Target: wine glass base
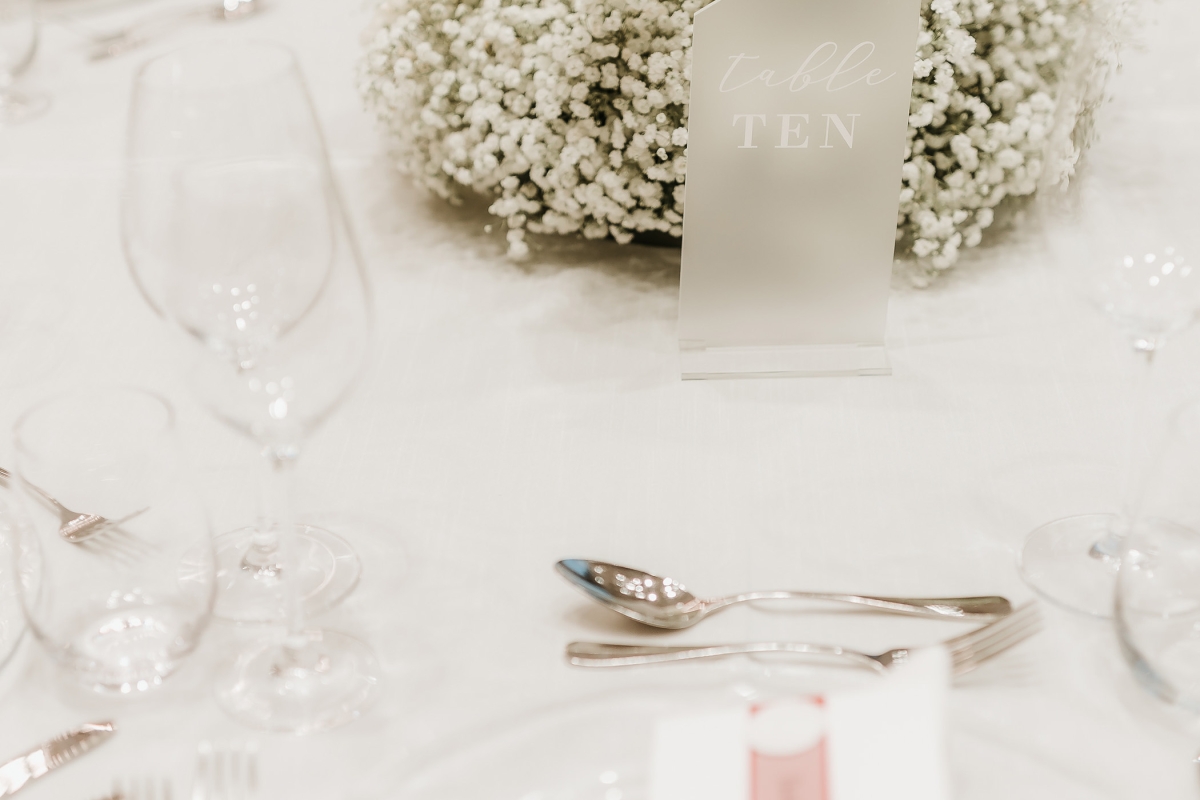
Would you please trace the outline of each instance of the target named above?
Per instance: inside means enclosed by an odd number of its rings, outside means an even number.
[[[20,123],[37,117],[46,112],[50,106],[50,101],[48,97],[43,95],[27,95],[15,93],[0,94],[0,126]]]
[[[282,624],[287,620],[286,591],[286,576],[249,568],[242,562],[258,530],[249,527],[219,535],[214,539],[217,593],[213,614],[216,619],[237,624]],[[361,572],[361,565],[354,551],[344,539],[325,529],[300,523],[296,528],[296,539],[299,589],[305,616],[311,617],[328,610],[343,600],[357,585]]]
[[[1093,556],[1093,545],[1109,536],[1118,517],[1111,514],[1089,514],[1058,519],[1040,526],[1029,534],[1019,555],[1019,570],[1025,582],[1043,597],[1064,608],[1102,618],[1110,618],[1113,613],[1114,595],[1119,562],[1116,558]]]
[[[378,665],[372,650],[364,643],[348,635],[329,631],[311,630],[299,635],[305,639],[301,647],[290,649],[280,640],[261,644],[243,653],[217,682],[217,699],[222,708],[237,721],[255,729],[303,734],[336,728],[357,719],[377,694],[379,681]]]

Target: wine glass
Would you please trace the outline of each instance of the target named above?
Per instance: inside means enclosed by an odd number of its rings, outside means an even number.
[[[1161,699],[1194,714],[1200,713],[1200,490],[1200,405],[1190,404],[1176,411],[1147,483],[1143,516],[1123,542],[1123,558],[1117,581],[1114,616],[1122,651],[1142,685]]]
[[[53,658],[93,690],[108,694],[134,695],[157,688],[195,648],[208,623],[215,591],[209,524],[184,464],[174,433],[174,411],[164,399],[136,389],[91,389],[41,402],[22,415],[13,429],[16,479],[11,482],[10,522],[15,534],[18,583],[29,630]],[[85,532],[65,536],[63,506],[106,518]]]
[[[17,78],[31,63],[36,51],[38,35],[35,0],[0,0],[0,125],[21,122],[43,113],[49,106],[49,99],[40,95],[25,95],[13,91],[12,86]]]
[[[1124,335],[1136,373],[1133,378],[1119,513],[1088,514],[1052,521],[1029,533],[1018,560],[1024,579],[1043,596],[1068,608],[1101,617],[1111,616],[1115,575],[1120,563],[1121,538],[1138,522],[1145,485],[1148,446],[1154,436],[1150,381],[1155,357],[1170,338],[1191,325],[1200,309],[1200,249],[1194,240],[1186,189],[1171,182],[1153,159],[1122,157],[1092,160],[1068,188],[1046,187],[1039,206],[1049,248],[1078,290]]]
[[[335,583],[341,596],[352,587],[337,577],[346,565],[357,580],[357,565],[339,556],[312,564],[313,553],[348,552],[348,546],[332,533],[294,522],[291,478],[305,438],[341,403],[365,364],[371,331],[369,292],[353,236],[334,185],[320,130],[295,59],[287,49],[269,44],[227,43],[187,48],[148,62],[137,74],[129,128],[122,230],[127,255],[137,282],[150,304],[204,346],[190,376],[201,399],[218,418],[260,443],[266,466],[264,521],[254,528],[217,537],[226,614],[238,619],[239,602],[259,614],[275,605],[281,586],[286,633],[260,641],[243,652],[218,682],[218,699],[230,714],[248,726],[301,733],[333,727],[354,719],[375,694],[378,670],[371,649],[352,636],[304,627],[303,576],[319,570],[318,596]]]
[[[122,205],[122,241],[137,285],[153,308],[204,344],[205,353],[190,373],[192,385],[216,415],[264,446],[263,492],[267,493],[278,454],[297,444],[337,404],[364,360],[366,329],[357,332],[365,344],[342,361],[316,359],[323,342],[305,340],[296,326],[311,312],[336,271],[357,270],[357,259],[331,178],[320,131],[294,58],[282,48],[227,44],[189,49],[146,64],[137,74],[127,136],[126,179]],[[239,623],[285,622],[287,615],[279,537],[268,512],[258,524],[216,536],[218,594],[215,617]],[[355,588],[362,568],[347,541],[324,528],[303,524],[297,528],[297,556],[291,578],[309,615],[331,608]],[[324,374],[311,376],[302,389],[289,371],[321,362]],[[365,326],[370,318],[365,311],[349,324]],[[305,346],[314,358],[302,358]]]

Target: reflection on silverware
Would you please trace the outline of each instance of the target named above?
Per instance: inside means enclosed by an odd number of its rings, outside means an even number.
[[[883,672],[894,666],[906,662],[913,648],[897,648],[878,655],[870,655],[838,646],[787,642],[765,642],[716,645],[651,646],[573,642],[567,648],[568,661],[573,665],[587,667],[618,667],[741,654],[773,652],[785,652],[824,661],[838,661]],[[987,625],[941,643],[950,653],[953,674],[957,676],[971,671],[986,661],[1009,649],[1035,633],[1040,628],[1041,618],[1036,605],[1027,604],[1009,615]]]
[[[191,20],[208,19],[219,21],[235,21],[243,19],[261,11],[263,7],[263,0],[223,0],[216,5],[209,3],[199,6],[150,15],[137,20],[121,29],[104,34],[92,36],[94,46],[90,56],[92,60],[101,60],[119,55],[144,45],[156,36]]]
[[[112,736],[116,729],[112,722],[88,723],[58,736],[30,751],[0,766],[0,797],[11,796],[28,784],[64,764],[88,752]]]
[[[193,800],[254,800],[258,791],[258,748],[256,742],[240,743],[214,743],[206,741],[200,744],[197,753],[196,775],[192,794]]]
[[[912,598],[874,597],[850,594],[785,591],[750,592],[721,598],[701,599],[688,592],[683,585],[670,578],[663,578],[634,569],[585,559],[567,559],[556,563],[556,570],[571,583],[613,610],[639,622],[659,628],[678,629],[690,627],[717,610],[741,602],[776,599],[794,599],[848,603],[888,612],[931,617],[965,619],[988,619],[1009,614],[1013,608],[1006,598],[995,596],[948,598]]]
[[[127,532],[119,526],[147,512],[147,507],[115,520],[110,520],[100,515],[74,511],[68,508],[44,490],[24,480],[25,486],[60,516],[59,535],[67,541],[102,555],[109,555],[119,560],[138,560],[153,549],[149,544]],[[11,482],[15,477],[5,469],[0,468],[0,478]]]

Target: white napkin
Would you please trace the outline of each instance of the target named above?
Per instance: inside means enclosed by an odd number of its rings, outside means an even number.
[[[882,677],[877,685],[856,690],[773,700],[757,705],[733,705],[657,720],[654,739],[650,800],[927,800],[950,800],[949,783],[945,751],[945,712],[950,660],[942,647],[913,652],[910,662]]]

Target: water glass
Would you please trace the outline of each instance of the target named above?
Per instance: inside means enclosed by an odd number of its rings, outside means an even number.
[[[1123,652],[1140,683],[1160,699],[1194,713],[1200,713],[1200,532],[1165,520],[1147,520],[1126,542],[1126,553],[1119,573],[1115,620]]]
[[[46,110],[49,105],[48,99],[41,95],[29,96],[19,94],[12,90],[15,80],[32,62],[37,47],[37,20],[35,0],[0,0],[0,125],[18,122],[36,116]]]
[[[16,532],[16,564],[22,605],[30,631],[51,656],[86,685],[99,692],[128,695],[149,691],[163,682],[195,648],[209,620],[215,594],[210,528],[175,439],[173,410],[166,401],[151,393],[130,389],[100,390],[58,397],[38,404],[21,416],[14,428],[15,474],[10,501],[11,523]]]
[[[1122,649],[1140,682],[1160,698],[1194,713],[1200,713],[1200,491],[1200,405],[1189,405],[1175,412],[1168,433],[1156,449],[1146,491],[1146,514],[1126,540],[1118,577],[1114,616]]]

